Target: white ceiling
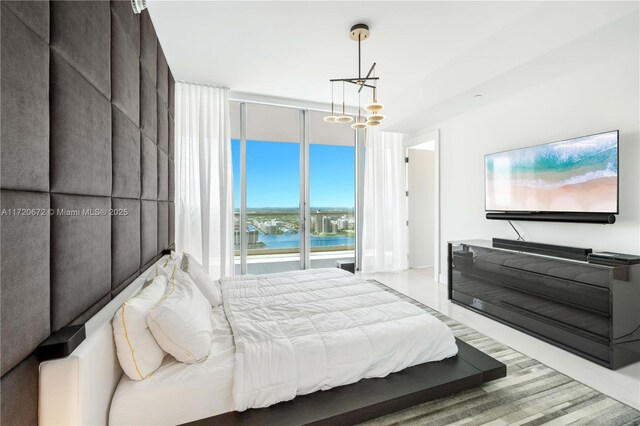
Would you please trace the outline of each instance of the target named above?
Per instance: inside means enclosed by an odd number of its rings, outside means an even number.
[[[354,23],[363,22],[371,27],[371,38],[362,44],[363,74],[375,60],[380,83],[379,98],[385,105],[386,129],[411,133],[438,121],[508,94],[558,73],[564,72],[618,50],[638,45],[638,2],[518,2],[445,2],[441,1],[421,2],[380,1],[376,2],[318,2],[312,1],[280,2],[152,1],[149,9],[166,56],[176,80],[222,85],[242,93],[315,102],[329,102],[331,94],[329,78],[357,76],[357,44],[348,38],[348,30]],[[347,104],[357,105],[355,90],[348,90]],[[336,85],[336,101],[340,91]]]

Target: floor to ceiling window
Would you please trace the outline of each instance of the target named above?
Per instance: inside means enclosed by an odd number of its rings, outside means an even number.
[[[355,237],[355,135],[348,125],[327,124],[322,119],[323,113],[292,108],[233,101],[231,106],[235,223],[236,272],[256,274],[291,270],[309,267],[334,267],[337,260],[354,261]]]
[[[335,261],[338,256],[341,260],[354,261],[355,235],[355,143],[354,131],[349,125],[323,122],[323,118],[325,114],[312,110],[309,114],[309,182],[308,191],[309,195],[310,235],[310,267],[324,267],[335,266]]]

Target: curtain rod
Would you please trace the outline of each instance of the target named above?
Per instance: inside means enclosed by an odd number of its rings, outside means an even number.
[[[213,88],[230,90],[230,88],[225,86],[218,85],[212,84],[206,84],[191,82],[183,80],[177,80],[174,82],[190,85],[200,86]]]

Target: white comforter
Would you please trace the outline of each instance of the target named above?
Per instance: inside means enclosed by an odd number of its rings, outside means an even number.
[[[441,360],[457,354],[457,347],[451,331],[447,326],[423,310],[352,274],[337,268],[329,268],[254,276],[242,276],[222,280],[223,307],[232,328],[236,348],[233,393],[236,410],[264,407],[305,394],[355,382],[363,378],[381,377],[424,362]]]

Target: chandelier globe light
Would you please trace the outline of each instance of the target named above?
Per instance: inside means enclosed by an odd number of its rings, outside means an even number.
[[[351,125],[352,128],[357,129],[357,130],[366,128],[368,125],[363,121],[359,119],[358,119],[355,123]]]
[[[370,112],[376,113],[380,111],[384,108],[384,105],[378,102],[377,99],[377,87],[374,87],[372,91],[373,96],[372,101],[373,102],[367,105],[366,105],[365,109]]]
[[[376,126],[381,124],[385,117],[379,113],[384,107],[377,99],[377,86],[380,78],[375,76],[375,71],[376,63],[374,62],[365,77],[362,75],[361,56],[361,43],[370,37],[369,27],[365,24],[360,23],[351,27],[349,34],[351,40],[357,41],[358,45],[358,77],[348,78],[341,78],[329,79],[332,86],[332,110],[331,115],[324,117],[325,122],[346,123],[353,122],[353,118],[345,113],[345,83],[349,83],[358,87],[358,113],[356,121],[350,126],[355,129],[363,129],[369,126]],[[342,101],[342,115],[334,115],[333,86],[334,82],[342,82],[343,86]],[[368,117],[361,116],[360,101],[360,94],[363,89],[372,89],[372,102],[365,107],[365,110],[373,114]]]

